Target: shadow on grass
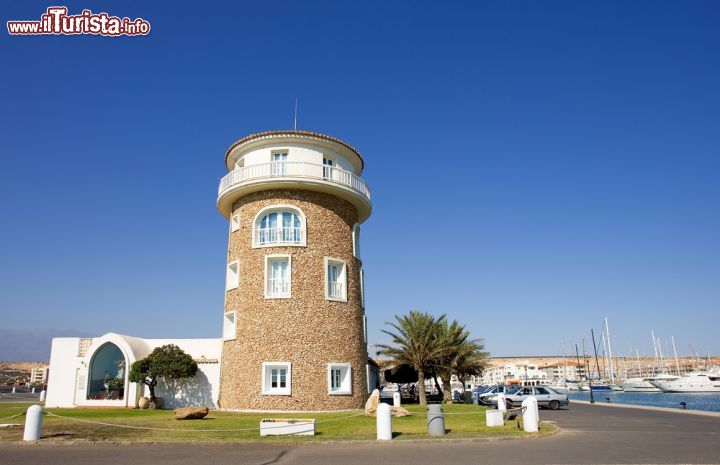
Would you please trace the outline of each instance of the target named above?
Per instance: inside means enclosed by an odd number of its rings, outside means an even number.
[[[77,435],[73,433],[62,432],[57,433],[49,434],[41,436],[41,439],[47,439],[61,437],[72,437]]]

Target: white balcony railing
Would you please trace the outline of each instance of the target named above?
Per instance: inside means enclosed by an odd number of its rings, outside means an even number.
[[[328,284],[328,297],[334,299],[344,299],[345,297],[344,291],[344,287],[342,282],[337,282],[329,281]]]
[[[290,283],[288,279],[278,278],[270,278],[268,281],[268,286],[267,293],[268,297],[288,297],[290,293]]]
[[[276,244],[304,244],[304,235],[301,227],[282,227],[280,228],[271,228],[263,229],[259,228],[255,230],[255,244],[259,245]]]
[[[355,191],[370,200],[370,192],[364,180],[352,173],[336,167],[330,167],[326,165],[302,162],[277,161],[250,165],[233,170],[223,177],[220,182],[218,193],[220,195],[233,186],[258,179],[269,178],[308,178],[345,186]]]

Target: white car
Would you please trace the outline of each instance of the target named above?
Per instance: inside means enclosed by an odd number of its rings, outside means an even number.
[[[569,399],[567,394],[557,392],[547,386],[537,386],[535,387],[522,387],[512,394],[508,394],[505,399],[507,408],[519,407],[523,401],[530,396],[534,396],[537,400],[539,407],[545,407],[555,411],[562,406],[569,406]],[[490,400],[493,404],[497,405],[497,395]]]

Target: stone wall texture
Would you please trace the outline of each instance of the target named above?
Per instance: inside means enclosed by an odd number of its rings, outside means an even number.
[[[317,192],[285,189],[264,191],[244,196],[233,205],[233,214],[240,214],[240,230],[230,233],[228,263],[239,258],[239,288],[226,292],[225,312],[236,311],[237,339],[224,342],[223,349],[219,408],[233,410],[292,410],[299,411],[361,409],[368,396],[366,383],[367,345],[364,339],[364,312],[361,302],[360,275],[361,261],[353,256],[352,229],[357,220],[357,212],[350,203],[331,195]],[[306,218],[306,246],[280,246],[253,248],[253,220],[262,208],[280,204],[294,206],[302,211]],[[264,278],[265,256],[272,254],[291,254],[291,297],[287,299],[264,299]],[[266,395],[262,393],[262,362],[292,362],[291,395]],[[347,303],[325,300],[325,257],[339,258],[347,262]],[[328,395],[327,363],[351,363],[352,395]]]

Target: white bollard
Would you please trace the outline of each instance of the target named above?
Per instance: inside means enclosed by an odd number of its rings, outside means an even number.
[[[506,396],[501,393],[497,395],[498,410],[502,412],[503,412],[507,411],[506,400]]]
[[[503,414],[500,410],[488,409],[486,412],[486,427],[504,426]]]
[[[394,392],[393,395],[393,406],[396,407],[400,407],[401,405],[401,394],[398,392]]]
[[[377,440],[392,440],[392,426],[391,407],[387,404],[383,403],[379,403],[376,412]]]
[[[46,396],[46,391],[44,390],[43,389],[40,393],[39,401],[41,402],[45,402]]]
[[[534,396],[530,396],[521,403],[524,408],[522,418],[523,416],[523,426],[525,432],[538,432],[539,417],[537,400]]]
[[[17,387],[13,386],[12,391],[13,394],[17,393],[16,392],[16,388]]]
[[[39,405],[33,405],[28,408],[26,414],[24,432],[23,441],[32,441],[39,440],[41,436],[43,408]]]
[[[31,393],[33,393],[34,394],[36,389],[34,386],[31,391]]]

